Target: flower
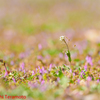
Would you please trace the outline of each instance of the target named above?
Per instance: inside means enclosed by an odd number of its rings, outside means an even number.
[[[43,70],[41,69],[40,68],[39,73],[43,74]]]
[[[70,73],[72,73],[72,70],[70,68]]]
[[[87,81],[91,81],[92,79],[89,75],[87,78]]]
[[[42,49],[42,45],[40,44],[38,44],[38,49],[41,50]]]
[[[34,73],[36,72],[32,71],[32,76],[36,74]]]
[[[15,84],[16,82],[15,78],[12,78],[12,79],[14,82]]]
[[[63,58],[63,54],[61,52],[59,55],[60,58]]]
[[[8,72],[6,66],[5,67],[5,73],[4,77],[8,76]]]
[[[21,64],[20,62],[20,67],[23,71],[24,70],[25,64],[23,61]]]
[[[61,41],[65,40],[65,36],[60,36],[60,41]]]
[[[14,65],[14,61],[11,61],[10,64],[13,65]]]
[[[87,71],[87,65],[84,66],[85,71]]]
[[[73,76],[75,76],[75,73],[73,73]]]
[[[50,72],[52,68],[52,64],[50,64],[49,70]]]
[[[92,66],[93,65],[92,60],[93,59],[89,56],[87,56],[86,59],[87,63],[91,65]]]
[[[80,79],[77,79],[77,83],[79,84],[80,83]]]
[[[97,83],[99,83],[100,81],[99,79],[97,79]]]
[[[41,82],[41,84],[42,86],[45,82],[43,79]]]
[[[5,71],[5,73],[4,77],[8,76],[8,71]]]

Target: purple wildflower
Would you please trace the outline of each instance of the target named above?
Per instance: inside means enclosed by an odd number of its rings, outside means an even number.
[[[87,71],[87,65],[84,66],[85,71]]]
[[[98,62],[99,66],[100,64],[100,59]]]
[[[16,82],[16,81],[13,77],[12,79],[14,82],[15,84]]]
[[[42,78],[41,74],[40,76],[39,74],[39,80],[41,83]]]
[[[21,59],[25,58],[25,54],[24,53],[20,53],[19,56],[20,60]]]
[[[85,73],[82,69],[82,74],[85,75]]]
[[[42,86],[45,82],[43,79],[41,82],[41,84]]]
[[[36,74],[38,70],[36,67]]]
[[[5,77],[9,74],[8,73],[6,66],[5,67],[5,73],[4,77]]]
[[[82,76],[86,74],[85,73],[82,69],[81,75],[80,75],[82,79],[84,77]]]
[[[40,66],[38,66],[38,69],[40,69]]]
[[[38,46],[39,51],[40,50],[42,49],[42,45],[40,43]]]
[[[26,70],[24,68],[24,73],[26,73]]]
[[[83,77],[83,73],[82,71],[80,76],[81,76],[82,79]]]
[[[59,57],[62,59],[63,58],[63,54],[61,53],[59,53]]]
[[[48,73],[47,70],[44,70],[44,73]]]
[[[65,59],[68,60],[68,57],[65,53]]]
[[[22,71],[20,67],[19,70],[20,71]]]
[[[91,65],[92,66],[93,66],[92,59],[90,56],[87,56],[86,59],[87,63]]]
[[[72,73],[72,70],[70,68],[70,73]]]
[[[36,72],[32,71],[32,76],[36,74],[34,73]]]
[[[8,75],[8,71],[5,71],[5,73],[4,77],[6,77]]]
[[[89,75],[87,78],[87,81],[91,81],[92,79]]]
[[[44,67],[42,67],[43,73],[45,71]]]
[[[57,82],[61,81],[60,80],[59,76],[57,79]]]
[[[97,83],[99,83],[100,81],[99,79],[97,79]]]
[[[11,61],[10,64],[13,65],[14,65],[14,61]]]
[[[20,65],[21,69],[23,70],[25,66],[25,63],[23,61]]]
[[[53,64],[50,64],[49,71],[51,71],[52,65]]]
[[[79,84],[80,83],[80,79],[77,79],[77,83]]]
[[[38,60],[42,60],[44,58],[40,55],[38,56],[37,57]]]
[[[73,73],[73,76],[75,76],[75,73]]]
[[[43,74],[43,70],[41,69],[40,68],[39,73]]]

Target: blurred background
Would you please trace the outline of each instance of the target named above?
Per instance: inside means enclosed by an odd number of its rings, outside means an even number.
[[[1,31],[8,30],[12,30],[19,34],[21,33],[30,35],[37,34],[41,32],[45,32],[50,33],[61,31],[61,32],[71,28],[75,30],[79,30],[83,29],[94,28],[99,29],[100,24],[99,19],[100,21],[100,11],[99,13],[100,7],[99,5],[100,1],[98,0],[76,0],[78,1],[72,0],[33,0],[8,0],[3,0],[1,1],[0,2],[0,29]]]
[[[28,49],[31,48],[38,48],[39,44],[43,46],[43,47],[56,48],[60,49],[59,44],[59,36],[64,35],[70,39],[73,45],[78,41],[79,41],[80,45],[85,45],[87,41],[88,40],[94,43],[95,42],[99,42],[99,37],[100,31],[99,33],[100,25],[100,1],[98,0],[8,0],[1,0],[0,3],[0,56],[1,58],[8,55],[12,53],[12,52],[19,55],[19,53],[23,52]],[[81,47],[75,46],[79,49]],[[53,51],[54,53],[55,55],[55,51]]]

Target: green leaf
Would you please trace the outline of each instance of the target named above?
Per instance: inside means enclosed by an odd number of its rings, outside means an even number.
[[[71,55],[69,49],[67,53],[67,54],[69,62],[71,62]]]

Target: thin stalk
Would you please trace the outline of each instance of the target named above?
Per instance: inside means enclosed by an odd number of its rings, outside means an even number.
[[[69,52],[69,48],[68,45],[65,40],[64,38],[63,40],[67,47],[67,48]]]
[[[67,43],[64,38],[63,40],[67,47],[68,51],[66,54],[67,54],[70,64],[71,67],[71,56],[69,48]]]
[[[2,64],[3,62],[3,64],[5,68],[5,75],[8,75],[8,71],[7,70],[5,60],[4,62],[1,58],[0,61]]]

